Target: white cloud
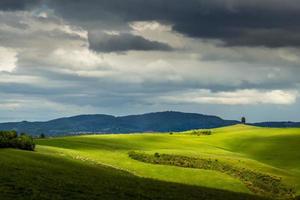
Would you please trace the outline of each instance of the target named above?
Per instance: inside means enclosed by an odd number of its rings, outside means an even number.
[[[72,50],[73,49],[68,49],[58,48],[51,53],[47,59],[46,63],[54,63],[51,65],[56,66],[63,66],[66,68],[84,69],[86,70],[90,69],[94,69],[104,64],[103,60],[100,56],[86,48],[80,48]]]
[[[43,78],[34,76],[26,75],[19,75],[11,73],[0,73],[0,84],[3,83],[14,83],[31,84],[40,84],[43,80]]]
[[[162,24],[156,21],[137,21],[129,24],[132,29],[132,33],[143,37],[150,40],[153,40],[166,43],[170,45],[175,48],[182,48],[186,45],[186,41],[189,40],[180,34],[173,31],[172,30],[172,25]]]
[[[71,104],[66,104],[52,101],[48,99],[42,98],[38,96],[25,96],[21,94],[6,94],[0,92],[0,113],[6,113],[5,118],[14,121],[20,121],[26,118],[30,120],[44,120],[66,116],[70,116],[77,115],[84,113],[97,113],[97,108],[88,105],[82,106]],[[0,122],[4,119],[0,118]]]
[[[17,58],[17,52],[14,50],[9,48],[5,48],[0,46],[0,72],[3,71],[7,72],[11,72],[16,68]]]
[[[266,104],[270,104],[289,105],[295,103],[299,92],[295,91],[273,90],[267,91],[252,89],[246,89],[244,90],[240,90],[225,92],[212,92],[209,90],[196,90],[192,91],[184,92],[180,94],[175,94],[163,96],[160,99],[171,102],[180,103],[187,103],[208,104],[212,104],[235,105],[249,105]]]
[[[138,21],[130,23],[130,27],[134,30],[138,31],[139,32],[152,30],[150,31],[171,31],[172,29],[173,28],[169,25],[165,25],[158,23],[160,22],[154,21]]]

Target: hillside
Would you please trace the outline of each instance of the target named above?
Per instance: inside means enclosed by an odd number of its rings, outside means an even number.
[[[300,122],[293,122],[287,121],[285,122],[266,122],[254,123],[253,125],[261,127],[266,127],[287,128],[291,128],[300,127]]]
[[[57,135],[83,133],[118,133],[141,132],[156,132],[179,131],[183,131],[192,129],[207,128],[213,128],[236,124],[239,122],[235,121],[229,120],[224,120],[216,116],[189,113],[173,112],[160,112],[156,113],[151,113],[140,115],[135,115],[119,117],[108,115],[82,115],[73,117],[57,119],[45,122],[27,122],[27,121],[12,123],[0,123],[0,130],[15,130],[19,132],[27,132],[31,134],[36,135],[43,133],[49,135]]]
[[[62,156],[44,148],[40,148],[36,153],[5,149],[0,149],[0,199],[3,200],[81,200],[134,200],[138,199],[143,200],[153,199],[176,200],[196,200],[200,198],[204,200],[209,200],[213,199],[218,200],[234,199],[241,200],[250,200],[263,199],[249,194],[245,194],[205,187],[193,186],[150,179],[135,176],[129,173],[112,168],[72,159]]]
[[[299,155],[300,139],[300,129],[264,128],[242,125],[235,125],[223,128],[211,129],[211,135],[206,135],[204,130],[194,130],[170,134],[133,134],[91,135],[60,137],[36,140],[37,144],[36,152],[23,152],[15,150],[6,150],[0,149],[0,189],[1,193],[11,197],[19,197],[25,194],[32,195],[38,199],[39,195],[55,195],[50,191],[55,191],[56,199],[61,199],[65,196],[69,196],[79,199],[104,199],[160,199],[212,199],[261,199],[257,196],[273,199],[293,199],[300,194],[300,159]],[[10,200],[19,198],[6,198]],[[14,193],[17,188],[18,192]]]

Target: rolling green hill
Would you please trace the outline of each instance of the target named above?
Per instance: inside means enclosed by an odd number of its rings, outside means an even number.
[[[169,134],[147,134],[91,135],[42,139],[36,140],[37,146],[35,152],[26,152],[18,150],[0,149],[0,192],[4,199],[23,199],[24,195],[28,199],[99,199],[260,199],[256,195],[264,196],[273,199],[291,199],[300,194],[300,129],[261,128],[242,125],[211,129],[211,135],[206,135],[200,130]],[[144,159],[128,156],[132,152],[139,156],[143,155]]]

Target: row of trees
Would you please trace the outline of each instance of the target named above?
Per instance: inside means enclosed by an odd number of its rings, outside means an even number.
[[[20,149],[33,151],[35,148],[35,144],[32,137],[24,133],[21,133],[19,136],[16,131],[0,131],[0,148],[16,148]]]

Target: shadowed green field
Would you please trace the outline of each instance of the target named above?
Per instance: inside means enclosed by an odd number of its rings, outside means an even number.
[[[191,186],[142,178],[137,177],[123,171],[117,170],[112,168],[72,159],[55,154],[44,152],[35,153],[9,149],[0,149],[0,199],[4,200],[96,200],[103,199],[107,200],[114,199],[116,200],[155,199],[177,200],[188,199],[192,200],[197,199],[205,199],[203,200],[216,199],[218,200],[227,199],[253,200],[257,198],[251,195],[237,193],[209,188]]]
[[[44,179],[43,187],[54,187],[56,172],[63,177],[60,183],[62,188],[55,194],[72,192],[71,188],[80,190],[73,193],[83,193],[78,199],[86,195],[91,195],[90,199],[96,199],[107,193],[109,199],[113,199],[116,194],[109,194],[116,188],[120,189],[119,193],[131,194],[134,199],[167,199],[161,190],[169,192],[170,199],[202,199],[198,196],[202,194],[209,199],[219,199],[218,195],[223,192],[223,199],[239,199],[231,196],[238,194],[239,198],[246,199],[242,194],[253,194],[244,182],[237,178],[221,171],[146,163],[130,158],[127,152],[136,151],[151,154],[155,153],[205,159],[217,160],[229,166],[234,166],[240,169],[250,170],[279,178],[283,184],[294,189],[296,194],[300,195],[300,129],[279,129],[261,128],[239,125],[212,130],[212,135],[196,135],[191,131],[171,134],[137,134],[115,135],[93,135],[45,139],[37,140],[37,147],[36,152],[24,152],[13,150],[0,150],[0,167],[5,168],[0,175],[0,192],[11,191],[19,188],[9,188],[6,184],[10,181],[5,181],[3,171],[10,169],[5,167],[10,161],[12,166],[17,161],[20,168],[11,168],[11,173],[20,173],[26,177],[23,181],[32,178],[41,183]],[[129,189],[137,182],[141,188],[134,190]],[[28,174],[31,169],[39,171],[38,175]],[[101,176],[105,176],[109,184],[103,184]],[[38,189],[37,193],[42,194],[44,190]],[[157,194],[151,190],[162,192]],[[10,184],[17,180],[11,179]],[[65,199],[57,197],[51,199]],[[114,186],[114,181],[119,183]],[[179,187],[181,192],[176,192]],[[103,165],[115,168],[103,167]],[[212,192],[215,196],[207,193]],[[124,182],[117,180],[121,178]],[[142,197],[136,195],[147,195]],[[178,188],[173,190],[169,188]]]

